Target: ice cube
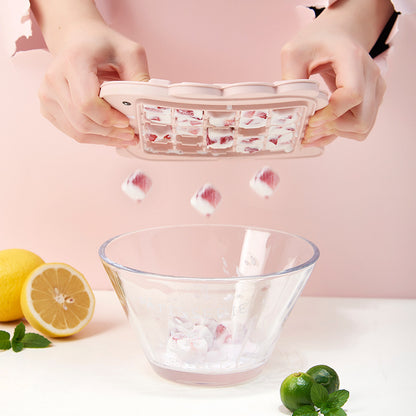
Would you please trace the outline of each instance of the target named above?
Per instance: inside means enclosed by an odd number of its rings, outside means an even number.
[[[210,183],[206,184],[193,195],[191,199],[191,205],[199,212],[203,215],[209,216],[214,213],[218,204],[221,200],[221,195]]]
[[[176,109],[175,112],[176,119],[182,121],[180,122],[185,122],[198,121],[196,120],[202,121],[203,119],[203,110],[189,109]]]
[[[250,181],[250,187],[259,195],[266,198],[270,197],[274,192],[280,180],[279,176],[269,167],[266,166],[256,173],[254,177]]]
[[[226,343],[230,343],[232,337],[231,332],[229,328],[222,324],[218,324],[215,331],[213,344],[214,348],[219,349],[220,349],[223,344]]]
[[[262,135],[259,135],[255,136],[239,136],[237,139],[236,151],[240,153],[253,153],[262,150],[264,141],[264,136]]]
[[[274,126],[269,128],[269,132],[265,146],[267,150],[274,151],[279,151],[290,152],[294,150],[295,144],[295,129],[290,127],[282,127]]]
[[[275,126],[273,125],[284,127],[295,127],[300,117],[298,109],[290,109],[276,109],[271,111],[271,125]]]
[[[268,115],[269,114],[268,110],[246,110],[241,112],[241,115],[239,125],[241,127],[247,129],[257,128],[266,126]]]
[[[179,337],[171,336],[168,341],[167,346],[167,350],[174,353],[183,361],[189,363],[202,362],[204,361],[208,351],[208,346],[207,341],[203,338],[197,338],[193,339],[188,337]]]
[[[151,180],[145,173],[140,170],[136,170],[135,172],[128,176],[122,184],[122,189],[125,194],[135,201],[139,201],[143,200],[150,189],[152,184]]]
[[[208,122],[211,126],[218,127],[233,127],[235,124],[235,112],[230,112],[212,111],[208,111],[207,114]]]
[[[151,122],[165,124],[172,124],[171,108],[167,107],[156,106],[145,104],[143,108],[144,115],[146,120]]]
[[[173,316],[170,320],[169,325],[172,331],[179,332],[184,332],[193,330],[194,326],[193,322],[192,322],[185,317],[181,316]]]
[[[203,128],[202,124],[198,125],[187,125],[177,124],[176,127],[176,131],[177,135],[190,136],[202,136],[203,132]]]
[[[211,149],[224,149],[232,147],[234,139],[233,132],[233,128],[207,128],[207,135],[206,139],[207,147]]]
[[[212,347],[214,340],[214,336],[208,328],[208,327],[202,324],[198,324],[196,325],[195,325],[193,330],[191,334],[191,338],[194,339],[203,339],[206,341],[208,349]]]
[[[155,143],[167,143],[172,142],[173,138],[173,132],[171,126],[160,125],[156,125],[149,123],[145,123],[144,128],[144,139],[150,142]]]

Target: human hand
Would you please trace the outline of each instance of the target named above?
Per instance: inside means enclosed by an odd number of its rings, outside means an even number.
[[[303,145],[324,147],[340,136],[361,141],[367,137],[373,127],[386,87],[378,67],[368,53],[378,36],[377,31],[380,26],[385,24],[392,10],[390,2],[386,3],[386,11],[369,30],[366,38],[355,35],[364,31],[357,31],[357,25],[364,23],[357,19],[357,14],[352,13],[352,6],[356,4],[355,0],[338,1],[341,6],[327,9],[322,14],[303,30],[282,49],[282,75],[283,79],[309,78],[312,74],[320,74],[330,90],[331,94],[328,106],[318,111],[310,118],[303,141]],[[345,5],[349,5],[350,9],[346,9]],[[367,25],[371,25],[371,21],[367,21]]]
[[[100,19],[87,18],[74,20],[53,36],[47,31],[50,41],[48,45],[54,59],[47,71],[39,91],[41,113],[59,129],[79,142],[124,147],[137,143],[137,139],[127,117],[113,108],[99,96],[100,83],[107,78],[126,80],[145,81],[149,79],[147,63],[145,52],[141,46],[110,28]]]

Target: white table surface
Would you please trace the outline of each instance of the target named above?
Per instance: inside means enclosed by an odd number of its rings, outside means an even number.
[[[53,340],[53,346],[45,349],[25,349],[19,353],[0,351],[0,416],[41,415],[104,415],[235,416],[277,416],[290,414],[281,404],[279,393],[280,384],[287,374],[297,371],[305,371],[313,365],[323,363],[334,367],[340,376],[341,387],[350,390],[350,399],[344,407],[348,414],[355,416],[416,415],[416,408],[412,403],[415,396],[416,376],[416,300],[402,300],[301,297],[286,322],[271,360],[261,374],[254,380],[243,385],[221,388],[193,387],[167,381],[156,375],[147,363],[114,292],[110,291],[96,291],[96,309],[93,319],[85,329],[73,337],[61,340]],[[11,332],[17,323],[0,323],[0,328]]]

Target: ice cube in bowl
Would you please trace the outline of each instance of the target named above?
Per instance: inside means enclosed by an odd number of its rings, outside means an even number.
[[[222,386],[244,382],[258,375],[272,354],[282,327],[308,279],[319,256],[319,250],[313,243],[301,237],[281,231],[243,226],[206,224],[170,226],[145,229],[124,234],[110,239],[101,246],[99,252],[101,259],[130,322],[136,333],[149,363],[158,374],[173,381],[191,384]]]

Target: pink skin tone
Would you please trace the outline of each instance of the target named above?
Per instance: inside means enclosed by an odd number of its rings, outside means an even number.
[[[389,0],[338,0],[309,25],[299,32],[297,36],[284,46],[281,53],[282,61],[282,73],[284,79],[307,78],[313,74],[320,74],[332,93],[328,106],[318,112],[310,119],[303,142],[305,146],[312,145],[321,147],[330,143],[338,136],[362,141],[368,136],[374,124],[386,87],[378,67],[368,54],[394,10]]]
[[[106,102],[98,97],[100,82],[107,78],[124,80],[147,81],[149,77],[146,53],[141,45],[123,36],[106,25],[92,1],[88,0],[31,0],[31,7],[54,59],[40,87],[39,95],[42,114],[59,129],[79,142],[124,147],[137,143],[137,139],[125,116],[109,106]],[[373,126],[386,87],[377,66],[368,54],[394,9],[389,0],[338,0],[310,24],[300,31],[281,51],[283,79],[308,78],[311,74],[320,73],[332,92],[328,107],[317,112],[311,119],[305,133],[304,145],[325,146],[339,136],[360,140],[365,139]]]
[[[139,44],[123,36],[106,25],[92,1],[88,0],[53,1],[45,0],[33,0],[31,4],[32,10],[42,30],[45,40],[54,59],[40,87],[39,93],[41,113],[59,129],[79,142],[100,144],[123,147],[137,143],[137,138],[129,124],[128,118],[114,109],[98,96],[101,82],[107,78],[124,80],[147,81],[149,77],[145,51]]]

